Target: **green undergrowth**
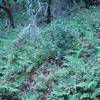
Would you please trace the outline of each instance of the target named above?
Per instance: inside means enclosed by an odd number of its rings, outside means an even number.
[[[100,12],[99,7],[97,8],[92,8],[89,10],[84,10],[80,11],[73,16],[72,15],[70,19],[65,18],[63,21],[61,19],[57,19],[52,22],[52,23],[41,30],[41,34],[37,36],[31,37],[25,37],[20,40],[16,41],[17,35],[19,31],[20,30],[14,29],[12,30],[6,34],[2,35],[1,34],[0,43],[0,96],[1,100],[8,100],[7,98],[11,98],[9,100],[99,100],[100,98]]]

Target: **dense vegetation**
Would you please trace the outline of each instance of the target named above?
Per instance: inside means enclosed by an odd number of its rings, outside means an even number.
[[[63,7],[63,15],[60,10],[58,11],[59,15],[52,12],[53,7],[59,10],[56,6],[60,5],[53,6],[52,0],[33,0],[32,2],[28,2],[29,0],[23,1],[25,0],[0,0],[0,59],[0,100],[100,100],[100,11],[99,0],[94,0],[95,2],[91,0],[83,0],[77,1],[79,0],[71,0],[67,1],[69,6],[64,8],[68,10],[67,13]],[[43,6],[46,3],[48,3],[47,9]],[[44,7],[41,12],[41,5]],[[27,3],[29,7],[27,8]],[[6,19],[6,24],[4,23]],[[9,11],[10,13],[10,18],[9,15]],[[45,14],[44,12],[46,9]]]

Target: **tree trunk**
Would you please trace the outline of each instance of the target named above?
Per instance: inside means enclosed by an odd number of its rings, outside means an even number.
[[[4,10],[6,12],[7,16],[6,23],[6,27],[10,27],[14,28],[14,23],[11,9],[9,2],[9,0],[3,0],[3,2],[1,6],[0,4],[0,8]]]
[[[47,15],[47,22],[48,24],[51,23],[51,0],[48,0],[48,4]]]
[[[9,27],[10,29],[10,27],[14,28],[14,23],[12,13],[10,9],[9,9],[5,12],[7,12],[7,27]]]

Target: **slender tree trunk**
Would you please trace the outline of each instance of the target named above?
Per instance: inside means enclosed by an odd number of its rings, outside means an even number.
[[[14,23],[12,13],[10,9],[9,9],[5,12],[7,12],[7,27],[9,27],[10,29],[10,27],[14,28]]]
[[[51,21],[51,0],[48,0],[48,4],[47,15],[47,23],[49,24]]]
[[[3,4],[1,6],[0,4],[0,8],[4,10],[6,12],[7,16],[6,23],[6,27],[10,27],[14,28],[14,23],[12,14],[11,7],[9,3],[9,0],[3,0]]]
[[[7,15],[7,18],[8,22],[7,20],[8,24],[7,22],[8,25],[6,26],[14,28],[14,23],[12,14],[11,7],[9,3],[9,0],[5,0],[5,5],[7,9],[6,11]]]

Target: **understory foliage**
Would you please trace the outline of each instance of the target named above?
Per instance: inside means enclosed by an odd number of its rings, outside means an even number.
[[[65,18],[63,21],[59,19],[54,20],[51,24],[46,26],[45,28],[41,29],[41,33],[38,35],[34,35],[34,37],[29,37],[25,36],[20,39],[17,40],[19,41],[15,41],[17,37],[18,38],[16,34],[20,31],[16,29],[12,29],[9,33],[1,35],[0,42],[0,99],[3,100],[99,100],[100,98],[100,7],[96,7],[98,8],[91,8],[90,10],[82,9],[84,10],[78,12],[71,15],[71,18]]]

